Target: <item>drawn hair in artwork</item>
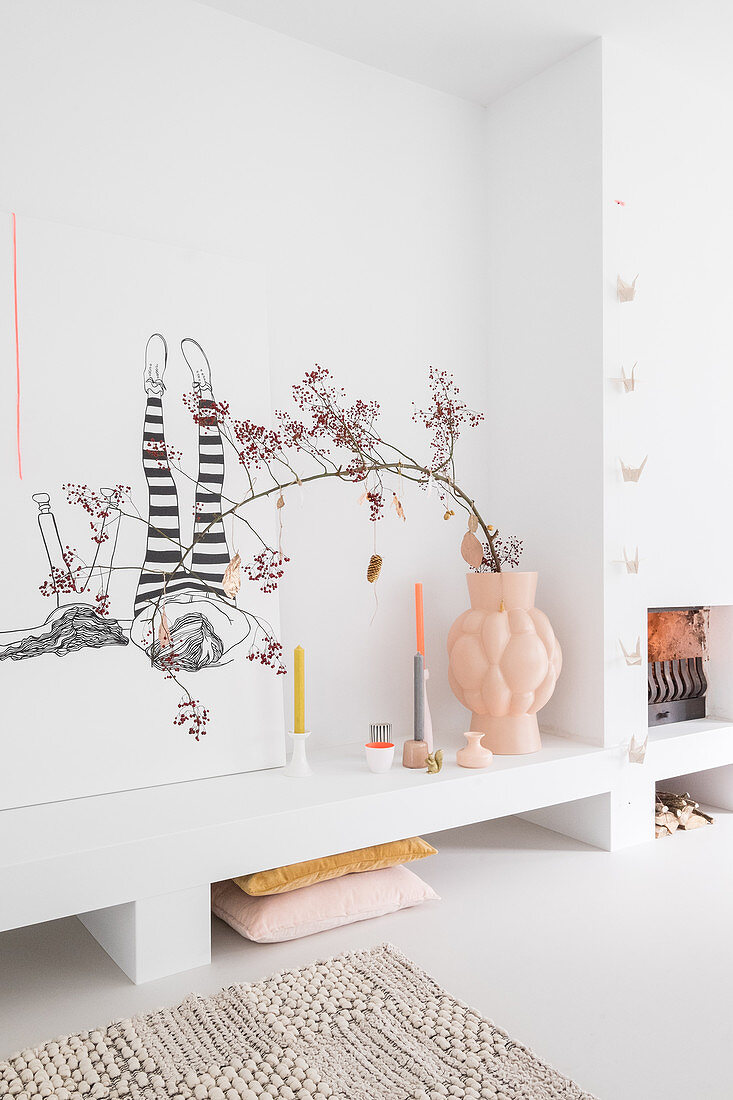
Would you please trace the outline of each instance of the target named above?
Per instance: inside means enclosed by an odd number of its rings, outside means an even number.
[[[87,604],[70,604],[55,609],[42,626],[19,632],[11,641],[3,645],[3,634],[0,632],[0,660],[20,660],[50,653],[60,657],[87,648],[96,649],[111,645],[128,646],[129,638],[117,620],[102,615],[94,608]]]
[[[224,652],[224,644],[207,617],[200,612],[192,612],[179,615],[169,633],[170,643],[164,646],[157,637],[146,650],[153,666],[164,671],[172,667],[179,671],[188,672],[195,672],[218,663]]]

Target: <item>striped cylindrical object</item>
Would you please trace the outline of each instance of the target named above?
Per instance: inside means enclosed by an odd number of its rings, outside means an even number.
[[[370,723],[370,742],[392,743],[392,727],[391,723]]]

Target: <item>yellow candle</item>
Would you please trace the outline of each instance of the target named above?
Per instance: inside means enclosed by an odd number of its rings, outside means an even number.
[[[305,654],[302,646],[297,646],[294,651],[294,734],[305,734]]]

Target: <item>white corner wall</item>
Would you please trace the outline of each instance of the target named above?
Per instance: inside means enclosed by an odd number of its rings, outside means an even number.
[[[549,615],[564,651],[564,670],[553,698],[540,714],[541,725],[559,733],[602,745],[604,735],[603,518],[602,67],[602,46],[598,40],[501,98],[487,110],[489,315],[489,446],[486,453],[491,522],[524,538],[525,550],[521,568],[539,570],[538,605]]]
[[[5,0],[0,39],[0,146],[3,150],[0,207],[47,219],[240,256],[259,264],[268,295],[271,382],[276,403],[285,402],[291,384],[317,361],[332,370],[351,392],[380,399],[390,431],[415,442],[411,402],[420,399],[429,364],[455,371],[468,402],[485,408],[491,367],[487,355],[485,253],[486,239],[484,109],[270,32],[187,0]],[[379,533],[384,564],[374,622],[374,591],[364,580],[373,531],[357,502],[361,489],[330,485],[308,494],[304,505],[289,496],[285,514],[284,547],[292,559],[282,591],[283,639],[287,650],[302,642],[309,656],[309,718],[315,740],[352,740],[368,733],[369,720],[393,721],[397,737],[411,730],[411,673],[414,648],[413,581],[423,579],[435,728],[461,729],[466,717],[447,687],[445,640],[450,623],[467,605],[459,526],[443,523],[441,507],[412,492],[406,501],[407,525],[390,512]],[[481,468],[484,452],[479,438],[468,440],[459,467],[479,500],[491,487]],[[290,714],[290,683],[286,682],[286,713]]]
[[[646,733],[646,611],[649,606],[733,605],[733,583],[730,563],[733,522],[729,500],[733,474],[731,309],[733,304],[733,159],[727,141],[733,81],[703,69],[692,55],[650,57],[618,42],[604,42],[604,157],[605,459],[606,739],[612,745]],[[639,390],[626,396],[609,379],[619,376],[622,359],[627,369],[638,360]],[[639,273],[635,302],[618,306],[614,293],[617,271],[628,279]],[[638,485],[621,482],[618,458],[635,465],[648,453],[648,463]],[[617,638],[632,646],[640,634],[642,665],[626,668]],[[638,544],[640,560],[639,576],[628,575],[618,562],[625,546],[632,554]]]

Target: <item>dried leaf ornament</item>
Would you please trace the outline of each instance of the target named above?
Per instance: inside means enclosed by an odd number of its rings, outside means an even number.
[[[371,556],[368,566],[366,576],[369,583],[373,583],[376,582],[380,574],[382,566],[382,557],[376,553]]]
[[[393,492],[392,506],[394,507],[398,517],[405,521],[406,521],[406,516],[401,502],[397,494]]]
[[[484,552],[482,544],[473,532],[469,528],[464,535],[461,545],[461,554],[464,560],[474,569],[479,569],[483,561]]]
[[[444,754],[442,749],[438,749],[433,754],[429,754],[426,759],[427,770],[428,774],[435,774],[439,773],[442,767]]]
[[[475,514],[469,514],[468,523],[468,529],[471,533],[475,534],[478,529],[478,520]]]
[[[241,586],[241,577],[240,572],[241,558],[239,553],[237,551],[227,566],[223,577],[222,586],[227,596],[232,599],[236,596]]]
[[[164,604],[161,604],[161,618],[158,630],[158,638],[161,648],[165,649],[172,646],[172,638],[170,632],[169,624]]]
[[[276,502],[276,506],[278,510],[282,509],[285,505],[284,497],[282,492],[281,492]]]

